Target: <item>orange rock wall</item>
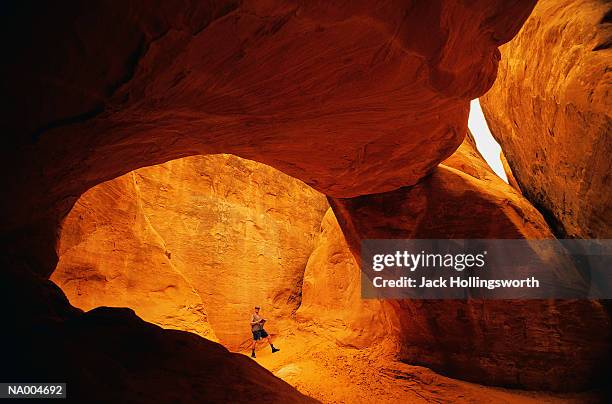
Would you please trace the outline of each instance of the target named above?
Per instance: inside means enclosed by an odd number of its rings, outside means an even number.
[[[16,356],[31,355],[23,374],[43,364],[49,373],[91,392],[101,384],[118,386],[115,401],[142,401],[141,388],[154,380],[164,394],[152,397],[167,401],[191,397],[230,401],[296,401],[294,391],[276,383],[251,362],[233,358],[220,348],[176,331],[159,331],[120,309],[78,313],[62,300],[57,311],[71,311],[64,319],[54,313],[38,316],[59,293],[48,293],[34,274],[48,277],[56,266],[60,222],[86,190],[136,169],[196,154],[232,153],[271,165],[337,199],[390,191],[415,184],[434,169],[434,186],[444,185],[456,193],[451,208],[461,208],[460,197],[478,193],[478,186],[465,193],[456,188],[474,180],[435,166],[453,153],[465,133],[468,101],[485,93],[495,79],[499,57],[498,46],[512,39],[531,11],[536,1],[384,1],[373,7],[371,1],[325,2],[261,1],[180,1],[172,2],[63,2],[11,7],[0,25],[10,61],[1,65],[2,89],[8,102],[0,123],[3,135],[0,177],[8,198],[0,199],[0,226],[3,298],[8,296],[3,317],[29,324],[2,334],[14,342]],[[137,234],[132,243],[151,253],[135,259],[146,266],[165,263],[162,281],[150,282],[147,292],[175,291],[194,305],[200,304],[175,262],[191,250],[168,235]],[[121,235],[148,230],[154,219],[145,206],[111,197],[107,205],[124,204],[128,228],[116,229]],[[189,314],[214,326],[217,309],[205,307]],[[360,235],[344,225],[367,219],[339,217],[349,245]],[[198,360],[184,370],[181,365],[198,345]],[[258,232],[256,224],[239,227],[242,238]],[[100,243],[81,243],[93,260]],[[499,193],[483,197],[483,206],[499,203]],[[58,345],[59,359],[43,348],[50,342]],[[115,229],[92,230],[104,240]],[[18,271],[26,280],[21,282],[3,275]],[[90,264],[72,259],[91,276]],[[516,215],[502,223],[520,226]],[[138,188],[158,183],[141,178]],[[67,275],[74,286],[80,271]],[[427,231],[436,225],[419,220]],[[279,302],[292,295],[283,289]],[[441,194],[424,192],[432,201]],[[26,300],[21,294],[22,290],[32,291]],[[174,307],[157,314],[167,317]],[[198,378],[204,368],[209,378]],[[210,363],[220,364],[221,374]],[[242,290],[241,303],[249,297]],[[411,233],[400,227],[397,234]],[[538,218],[529,227],[538,228]],[[432,185],[428,178],[421,187]]]
[[[233,348],[250,339],[250,315],[255,304],[261,305],[264,316],[270,320],[268,331],[277,332],[300,305],[303,274],[324,214],[328,206],[325,197],[300,182],[264,165],[229,155],[191,157],[141,169],[93,188],[81,198],[64,222],[60,242],[60,262],[51,279],[62,287],[72,304],[87,310],[102,305],[131,307],[146,320],[167,327],[194,331]]]
[[[357,262],[347,245],[337,221],[330,208],[323,219],[316,246],[309,259],[304,276],[301,305],[297,312],[299,327],[335,340],[339,346],[362,348],[384,343],[393,343],[397,338],[397,332],[393,331],[396,320],[394,311],[386,309],[385,303],[376,299],[362,299],[360,272]]]
[[[410,363],[427,366],[446,374],[479,382],[536,389],[572,390],[584,388],[593,380],[609,350],[609,320],[600,304],[591,302],[499,301],[384,301],[361,299],[360,276],[353,243],[362,238],[553,238],[542,216],[518,192],[495,175],[475,148],[473,138],[468,134],[459,149],[428,178],[415,185],[389,193],[351,199],[331,199],[351,242],[347,243],[334,213],[327,209],[325,198],[298,181],[290,179],[272,169],[234,156],[192,157],[140,170],[93,189],[83,197],[64,225],[58,268],[53,276],[73,300],[101,302],[108,295],[122,305],[131,305],[148,320],[173,328],[192,327],[193,317],[228,347],[244,348],[250,340],[246,324],[252,305],[261,303],[265,316],[271,319],[269,331],[291,334],[295,328],[335,342],[339,347],[380,347],[379,353],[394,355]],[[104,227],[104,212],[110,229],[126,227],[126,234],[116,234],[136,245],[117,254],[112,249],[100,250],[98,242],[111,234],[93,231]],[[157,251],[159,269],[132,271],[117,264],[123,260],[137,267],[142,256],[135,248]],[[151,293],[152,286],[174,279],[163,272],[174,268],[186,281],[164,289],[160,297]],[[142,210],[135,216],[119,192],[109,185],[129,182],[122,195]],[[193,292],[199,298],[200,312],[181,314]],[[99,273],[82,271],[87,260],[90,266],[115,271],[103,281]],[[89,195],[97,191],[110,198],[109,202]],[[156,239],[155,249],[139,240]],[[129,213],[112,217],[119,208]],[[80,295],[70,291],[76,281]],[[111,260],[102,255],[111,250]],[[144,260],[144,266],[157,263]],[[286,264],[274,264],[279,258]]]
[[[51,279],[62,288],[73,305],[87,311],[100,306],[131,307],[140,316],[161,326],[194,332],[212,339],[216,339],[209,325],[201,296],[171,258],[166,243],[153,226],[144,208],[137,184],[138,173],[130,173],[89,190],[79,201],[64,222],[59,245],[60,261]]]
[[[148,404],[154,402],[167,403],[171,402],[198,403],[203,401],[217,403],[251,403],[259,400],[272,403],[315,403],[253,360],[241,354],[231,352],[219,344],[185,331],[163,329],[136,316],[132,309],[101,307],[85,312],[71,306],[60,289],[51,281],[22,269],[15,271],[0,270],[0,307],[10,307],[5,316],[6,327],[0,337],[0,342],[12,348],[4,350],[0,368],[0,379],[5,380],[64,380],[70,385],[70,401],[81,403],[99,402]],[[16,331],[21,332],[16,339],[13,335]]]
[[[518,192],[522,194],[522,191],[520,190],[520,186],[514,175],[507,159],[505,155],[502,150],[502,152],[500,152],[500,159],[502,163],[503,168],[508,180],[509,185],[510,185]]]
[[[2,65],[6,98],[11,100],[1,121],[8,152],[1,162],[7,166],[4,190],[20,203],[0,202],[0,235],[11,234],[9,250],[18,255],[27,251],[36,270],[48,276],[54,268],[53,251],[56,225],[83,192],[97,184],[136,169],[195,154],[229,153],[268,164],[328,195],[346,197],[391,190],[415,183],[457,148],[466,130],[469,100],[484,94],[495,80],[500,45],[512,39],[534,6],[535,0],[455,2],[387,0],[373,7],[370,0],[297,2],[286,0],[236,2],[183,0],[155,5],[136,1],[127,5],[103,2],[40,5],[34,17],[27,8],[4,23],[12,63]]]
[[[612,143],[610,136],[612,129],[610,86],[612,79],[611,59],[612,27],[610,23],[612,8],[609,2],[593,0],[541,0],[517,36],[501,48],[502,56],[497,79],[492,89],[480,100],[486,118],[493,135],[501,145],[514,175],[526,197],[545,214],[559,237],[612,238],[612,194],[610,190],[610,173],[612,169]]]
[[[401,344],[399,356],[410,363],[424,365],[443,373],[469,380],[493,384],[524,387],[532,389],[579,390],[589,385],[605,367],[610,350],[610,321],[601,303],[586,301],[452,301],[429,301],[390,300],[383,303],[396,313]],[[474,147],[469,135],[458,150],[428,177],[412,187],[406,187],[392,192],[349,199],[329,199],[351,249],[358,256],[360,240],[397,238],[436,239],[486,238],[501,239],[528,239],[553,238],[552,233],[540,213],[512,187],[493,174]]]

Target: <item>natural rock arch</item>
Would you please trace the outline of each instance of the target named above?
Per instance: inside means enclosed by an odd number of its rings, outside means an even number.
[[[2,239],[9,254],[24,260],[36,271],[48,276],[56,260],[54,249],[58,223],[82,192],[99,183],[140,167],[194,154],[230,153],[271,165],[333,197],[348,197],[391,190],[415,183],[457,148],[465,133],[469,100],[482,94],[494,83],[500,45],[514,36],[534,5],[535,1],[459,3],[441,0],[429,2],[390,1],[372,10],[370,2],[333,3],[253,2],[161,2],[155,8],[139,0],[122,7],[108,3],[46,5],[16,6],[3,28],[13,62],[4,66],[3,88],[11,102],[1,125],[6,136],[3,176],[10,199],[1,201]],[[23,26],[31,28],[20,36]]]
[[[32,22],[30,6],[18,6],[2,29],[14,62],[3,66],[3,91],[11,102],[1,123],[5,136],[2,175],[8,197],[0,205],[3,266],[4,308],[31,297],[31,302],[17,305],[18,312],[9,316],[35,344],[31,329],[40,318],[66,321],[78,330],[91,330],[89,322],[106,321],[114,325],[141,327],[129,314],[99,311],[78,316],[38,275],[47,277],[56,265],[55,246],[58,224],[84,190],[137,168],[195,154],[229,153],[263,162],[297,178],[350,207],[352,198],[383,193],[392,199],[435,170],[430,182],[461,174],[437,165],[457,150],[466,132],[469,100],[484,94],[495,79],[499,55],[498,46],[514,37],[534,6],[534,1],[455,2],[438,0],[427,2],[389,1],[373,10],[369,1],[332,4],[328,2],[299,4],[283,0],[264,4],[253,2],[161,2],[155,7],[137,1],[119,6],[115,3],[68,3],[48,5]],[[348,209],[341,223],[360,222]],[[157,331],[151,331],[153,341],[164,340]],[[348,239],[356,237],[343,227]],[[281,394],[294,394],[279,387]],[[33,28],[20,35],[24,26]]]

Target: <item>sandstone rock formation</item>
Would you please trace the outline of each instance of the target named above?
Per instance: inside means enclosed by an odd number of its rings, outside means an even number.
[[[0,367],[0,379],[12,382],[27,380],[61,380],[67,383],[67,395],[72,402],[127,402],[136,403],[169,402],[199,403],[203,400],[210,402],[237,402],[246,403],[261,400],[278,403],[297,402],[314,402],[247,357],[229,352],[220,345],[188,332],[162,329],[138,318],[131,309],[99,308],[85,313],[70,306],[60,289],[50,281],[24,270],[15,271],[3,270],[0,274],[0,305],[12,305],[4,319],[6,323],[0,341],[6,347]]]
[[[19,203],[0,201],[1,231],[11,243],[6,248],[14,255],[27,254],[45,276],[54,270],[52,245],[57,224],[84,191],[99,183],[138,168],[193,154],[230,153],[269,164],[332,196],[343,197],[390,190],[415,183],[457,148],[465,132],[469,100],[483,94],[494,82],[499,54],[497,47],[513,37],[534,6],[535,0],[458,2],[443,1],[413,2],[391,0],[373,9],[370,1],[306,3],[278,0],[270,2],[184,1],[154,7],[136,1],[127,8],[111,3],[39,5],[35,18],[27,7],[16,7],[2,26],[13,60],[2,67],[3,89],[11,102],[1,123],[8,152],[1,160],[6,166],[5,190]],[[116,27],[109,36],[106,27]]]
[[[60,261],[51,279],[62,287],[73,305],[87,311],[101,305],[133,308],[143,319],[167,327],[196,332],[210,339],[218,338],[225,346],[236,349],[251,338],[248,322],[253,306],[260,304],[271,325],[268,331],[278,332],[299,306],[305,267],[313,248],[323,215],[328,206],[325,197],[301,182],[264,165],[229,155],[197,156],[176,160],[157,166],[143,168],[93,188],[82,196],[64,222],[59,245]]]
[[[543,212],[560,237],[612,238],[612,194],[610,190],[612,143],[610,136],[612,129],[610,86],[612,72],[610,68],[612,35],[611,15],[612,11],[610,3],[593,0],[541,0],[517,37],[503,47],[498,77],[492,89],[480,101],[492,134],[500,144],[525,196]]]
[[[81,315],[35,274],[49,276],[56,266],[56,244],[60,222],[85,190],[138,168],[197,154],[231,153],[269,164],[329,195],[350,247],[363,236],[504,237],[550,237],[550,232],[537,212],[516,193],[477,176],[437,164],[452,154],[465,134],[468,101],[483,94],[495,80],[499,53],[497,47],[513,37],[534,6],[535,0],[458,2],[437,0],[422,2],[388,1],[373,9],[370,1],[300,3],[279,0],[252,2],[186,0],[174,2],[71,2],[30,5],[20,3],[3,14],[2,32],[10,62],[2,65],[2,89],[7,103],[0,124],[4,133],[0,173],[6,197],[0,203],[2,313],[18,325],[2,334],[17,360],[2,362],[16,366],[23,381],[33,374],[58,376],[89,391],[117,385],[116,396],[102,397],[120,401],[136,401],[152,383],[162,391],[144,399],[208,398],[212,401],[262,400],[295,401],[304,398],[260,368],[200,339],[144,324],[122,309],[103,309]],[[391,307],[400,317],[399,330],[406,339],[403,359],[420,360],[459,376],[490,382],[545,388],[581,388],[591,381],[608,349],[609,328],[603,327],[598,304],[517,303],[501,306],[435,304],[425,308],[406,302]],[[151,250],[150,260],[170,260],[185,247],[145,236],[138,241]],[[567,228],[588,228],[600,236],[602,223],[573,225],[570,214],[563,216]],[[525,181],[510,152],[507,156],[523,188]],[[146,346],[146,355],[125,356],[131,347]],[[192,296],[178,276],[172,274],[183,296]],[[593,156],[594,172],[604,172],[605,163]],[[17,271],[23,276],[23,283],[5,275]],[[590,111],[594,122],[602,121],[600,110]],[[354,339],[358,326],[338,340]],[[606,43],[597,42],[592,48],[605,53]],[[593,206],[600,204],[596,196],[586,193]],[[366,224],[371,217],[379,221],[377,228]],[[451,327],[467,318],[469,326]],[[133,225],[144,225],[138,213]],[[475,206],[472,214],[464,210],[467,204]],[[461,332],[471,332],[468,345]],[[581,173],[580,162],[568,159]],[[592,99],[602,97],[599,86]],[[579,14],[568,7],[566,16]],[[216,372],[226,366],[230,374]],[[576,154],[590,151],[575,147]],[[529,97],[513,97],[523,103]]]
[[[397,314],[402,344],[400,356],[410,363],[424,365],[443,373],[481,382],[538,389],[573,390],[587,387],[605,367],[610,350],[610,321],[600,303],[587,301],[489,301],[473,300],[417,301],[401,300],[382,303],[392,306]],[[529,239],[554,238],[543,218],[531,204],[510,186],[494,175],[475,149],[469,135],[458,151],[435,170],[433,174],[412,187],[406,187],[392,192],[349,199],[329,199],[343,229],[350,247],[358,255],[360,240],[397,238],[438,239],[486,238],[509,239],[525,238]]]
[[[448,158],[441,163],[442,164],[460,171],[485,182],[493,186],[499,184],[499,178],[485,160],[477,148],[473,134],[468,130],[463,141],[456,151]]]
[[[338,345],[361,348],[372,346],[395,339],[395,334],[392,330],[395,322],[395,313],[391,311],[386,312],[384,302],[375,299],[365,300],[361,298],[361,283],[359,267],[346,242],[333,212],[329,208],[321,224],[321,230],[316,246],[309,259],[304,276],[302,291],[302,301],[297,313],[297,320],[301,327],[313,332],[323,334],[326,338],[333,337]]]
[[[128,307],[134,309],[140,317],[164,327],[194,332],[211,339],[216,339],[209,325],[202,300],[197,291],[172,260],[162,237],[156,232],[143,208],[141,199],[136,189],[136,173],[131,173],[95,187],[83,195],[63,223],[61,236],[58,246],[60,259],[51,279],[63,289],[72,304],[84,310],[90,310],[100,306]]]
[[[542,383],[542,369],[536,364],[544,358],[565,370],[566,342],[576,334],[557,319],[555,310],[564,310],[568,326],[579,322],[587,330],[599,329],[601,317],[593,316],[591,305],[580,306],[578,314],[574,304],[541,304],[541,312],[533,313],[534,302],[398,302],[361,299],[359,269],[332,211],[328,210],[322,221],[320,234],[313,240],[312,228],[326,205],[324,198],[298,181],[287,177],[268,167],[231,156],[199,156],[173,161],[157,167],[148,167],[98,186],[84,194],[64,223],[60,246],[60,262],[52,278],[61,285],[73,303],[87,310],[101,304],[133,307],[146,319],[168,327],[204,333],[202,313],[215,311],[224,321],[211,321],[211,327],[225,345],[238,349],[249,336],[245,318],[254,302],[244,303],[254,295],[267,291],[264,306],[272,306],[272,325],[276,330],[281,325],[281,338],[307,332],[291,341],[314,355],[325,354],[308,345],[333,338],[338,349],[352,348],[372,350],[367,358],[378,366],[391,366],[396,355],[409,363],[422,364],[465,379],[512,386],[561,389],[558,380],[568,377],[552,366],[546,374],[549,384]],[[510,188],[499,179],[479,156],[470,135],[455,154],[443,163],[458,167],[483,183],[483,189],[502,185],[510,189],[506,198],[514,198]],[[291,263],[276,270],[269,264],[262,267],[272,269],[271,275],[258,270],[259,259],[250,261],[251,253],[241,256],[229,253],[234,249],[244,252],[255,246],[281,251],[285,257],[314,248],[307,263]],[[551,353],[551,338],[545,335],[549,328],[557,328],[561,334],[561,353]],[[600,353],[607,349],[598,335],[585,342],[570,340],[580,348],[585,344]],[[242,224],[263,219],[257,237],[242,234]],[[575,368],[582,378],[569,387],[578,387],[593,375],[578,361]],[[527,338],[531,345],[523,350],[517,349],[515,342]],[[193,293],[197,297],[194,311],[187,307]],[[208,238],[211,233],[225,236],[211,244]],[[294,324],[286,321],[299,304]],[[308,392],[317,386],[316,380],[310,380]],[[584,362],[597,360],[586,352]],[[284,290],[302,283],[300,290]],[[295,361],[303,360],[298,348]],[[264,192],[276,195],[265,200]],[[290,232],[282,228],[291,221]],[[237,229],[241,236],[232,238]]]
[[[502,152],[500,152],[500,159],[509,184],[510,185],[518,192],[522,194],[522,192],[514,174],[512,171],[505,155],[502,150]]]
[[[212,328],[223,344],[236,349],[249,339],[247,327],[241,327],[253,304],[263,301],[270,309],[271,324],[285,332],[296,326],[285,322],[297,308],[297,327],[326,339],[332,337],[340,347],[366,348],[378,345],[386,354],[395,352],[404,360],[462,378],[491,384],[550,389],[580,389],[590,383],[608,349],[609,323],[600,305],[593,303],[450,301],[395,301],[361,300],[359,268],[330,209],[323,219],[319,236],[314,236],[326,204],[324,198],[300,182],[280,174],[274,169],[232,156],[212,156],[181,159],[160,166],[144,168],[97,187],[85,194],[65,221],[60,246],[60,263],[52,278],[62,286],[74,304],[87,310],[101,303],[133,307],[147,319],[163,326],[195,331],[213,338]],[[340,212],[350,212],[350,225],[368,237],[457,238],[548,238],[553,237],[541,216],[524,198],[495,175],[477,151],[469,132],[459,149],[428,178],[413,187],[386,194],[358,198],[367,200],[355,217],[353,200],[331,201]],[[203,329],[203,312],[209,313],[211,327]],[[578,349],[580,356],[569,358],[571,349]],[[558,329],[555,337],[547,335],[548,329]]]

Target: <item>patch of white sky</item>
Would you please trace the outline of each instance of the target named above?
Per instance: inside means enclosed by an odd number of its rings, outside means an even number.
[[[507,177],[503,167],[500,155],[501,148],[492,135],[487,124],[478,99],[473,99],[470,104],[470,111],[468,121],[468,127],[474,137],[477,148],[493,171],[503,180],[508,183]]]

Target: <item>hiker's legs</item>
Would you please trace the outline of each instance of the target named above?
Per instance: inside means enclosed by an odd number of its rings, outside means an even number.
[[[266,337],[269,344],[272,350],[272,353],[278,352],[279,350],[278,348],[274,347],[273,342],[272,344],[271,338],[272,337],[268,336]]]
[[[257,341],[260,337],[259,332],[257,331],[253,331],[253,337],[252,350],[251,357],[255,358],[256,357],[255,352]]]

